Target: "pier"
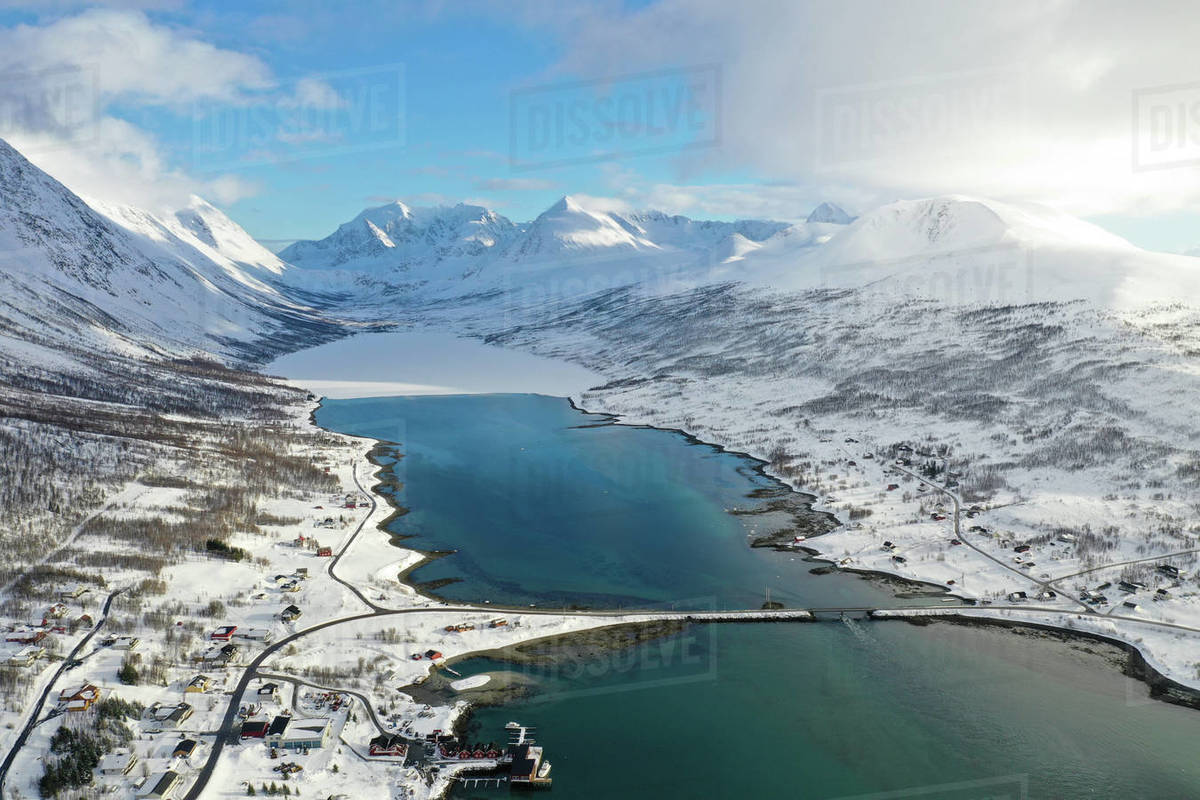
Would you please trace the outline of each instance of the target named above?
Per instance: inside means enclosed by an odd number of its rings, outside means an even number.
[[[507,776],[458,776],[457,781],[465,787],[470,788],[501,788],[508,780]]]

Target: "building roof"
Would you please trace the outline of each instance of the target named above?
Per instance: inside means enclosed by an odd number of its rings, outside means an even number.
[[[136,761],[136,756],[131,753],[110,753],[102,757],[97,767],[103,772],[115,770],[123,771]]]
[[[271,722],[266,735],[271,736],[284,733],[291,721],[290,717],[282,715],[277,715]]]
[[[173,751],[173,755],[178,756],[188,757],[195,752],[199,744],[198,740],[192,739],[181,739],[176,745]]]
[[[168,796],[171,791],[178,786],[182,779],[180,774],[171,770],[153,774],[144,780],[139,789],[139,797],[160,798]]]

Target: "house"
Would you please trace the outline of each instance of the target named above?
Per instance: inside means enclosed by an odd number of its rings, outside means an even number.
[[[326,546],[322,546],[317,549],[316,554],[319,557],[332,557],[333,553],[331,547]]]
[[[65,616],[68,612],[68,606],[61,602],[54,604],[47,609],[46,616],[49,618],[59,619]]]
[[[1178,579],[1180,576],[1180,570],[1175,566],[1168,564],[1160,564],[1156,566],[1156,570],[1160,573],[1172,579]]]
[[[404,738],[396,734],[389,734],[385,733],[377,736],[370,740],[368,753],[372,756],[405,756],[407,752],[407,744]]]
[[[29,645],[22,648],[8,657],[6,661],[9,665],[18,666],[29,666],[37,660],[45,655],[45,648],[34,645]]]
[[[59,703],[65,705],[65,710],[69,712],[78,712],[86,710],[99,700],[101,696],[101,690],[93,684],[84,683],[69,687],[61,691],[59,695]]]
[[[108,642],[113,649],[122,650],[134,650],[139,644],[141,639],[133,636],[124,635],[111,638]]]
[[[210,634],[210,640],[215,641],[223,641],[227,642],[231,640],[239,627],[235,625],[226,625],[218,628]]]
[[[893,484],[888,484],[887,489],[887,491],[892,491],[896,490],[900,488],[899,484],[891,483]]]
[[[240,735],[241,739],[254,738],[264,738],[267,732],[270,723],[265,720],[248,720],[242,723]]]
[[[327,718],[294,719],[289,717],[280,716],[275,718],[266,736],[266,743],[270,748],[303,751],[327,747],[332,735],[332,727],[331,720]]]
[[[236,638],[253,641],[270,642],[273,637],[273,633],[269,629],[259,628],[247,628],[239,630],[235,635]]]
[[[267,682],[258,687],[256,694],[260,700],[268,700],[277,701],[279,689],[278,684],[273,682]]]
[[[289,605],[279,613],[279,618],[286,622],[293,621],[299,618],[303,614],[300,608],[294,605]]]
[[[906,563],[906,558],[902,556],[898,555],[893,555],[891,560],[895,563],[900,564]]]
[[[145,711],[143,718],[147,723],[147,727],[160,731],[177,729],[180,725],[191,717],[193,713],[193,708],[189,703],[183,702],[173,705],[166,705],[156,702]]]
[[[1031,546],[1026,544],[1021,544],[1023,545],[1018,545],[1013,548],[1014,552],[1019,553],[1025,553],[1031,551]]]
[[[211,648],[201,656],[201,661],[205,666],[222,667],[228,666],[231,663],[235,662],[240,649],[238,645],[230,643],[224,645],[219,648],[215,647]]]
[[[211,687],[212,681],[207,675],[199,674],[192,678],[184,689],[185,693],[206,693]]]
[[[1049,590],[1044,590],[1037,595],[1037,599],[1042,600],[1051,600],[1056,599],[1057,595],[1055,591]]]
[[[1131,600],[1127,600],[1122,603],[1123,607],[1132,610],[1137,610],[1139,607],[1136,602]]]
[[[47,633],[41,630],[24,629],[13,631],[6,636],[6,642],[16,643],[30,645],[39,643],[46,637]]]
[[[1015,591],[1008,594],[1007,598],[1009,602],[1017,603],[1025,601],[1027,598],[1027,593],[1023,591]]]
[[[1074,534],[1063,532],[1058,535],[1057,540],[1060,542],[1069,544],[1076,542],[1077,538]]]
[[[111,753],[102,757],[97,767],[98,772],[104,776],[128,775],[133,768],[138,762],[137,756],[132,753]]]
[[[183,738],[177,742],[171,754],[173,758],[180,759],[190,765],[194,761],[198,761],[203,747],[202,743],[199,740],[191,738]]]
[[[139,800],[174,800],[183,782],[182,776],[178,773],[171,770],[152,774],[141,782],[136,788],[135,797]]]
[[[78,599],[91,591],[86,585],[76,584],[71,586],[65,587],[59,590],[58,595],[60,600],[69,600]]]

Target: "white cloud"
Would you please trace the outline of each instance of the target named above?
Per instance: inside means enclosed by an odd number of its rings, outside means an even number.
[[[836,4],[811,2],[730,4],[724,0],[663,0],[635,11],[613,5],[587,25],[560,29],[566,55],[555,74],[596,79],[652,69],[704,64],[719,64],[724,85],[720,149],[678,156],[683,170],[704,166],[745,168],[801,186],[838,185],[885,202],[895,197],[955,192],[1037,200],[1077,213],[1153,213],[1168,209],[1200,208],[1200,170],[1191,165],[1143,172],[1132,168],[1132,92],[1148,87],[1200,82],[1194,42],[1200,41],[1200,14],[1184,13],[1174,1],[1131,4],[1106,0],[1021,0],[1009,3],[963,3],[952,0],[921,0],[883,7],[872,0],[851,0]]]
[[[313,77],[304,77],[297,81],[292,94],[281,99],[278,103],[284,108],[303,108],[319,110],[329,110],[349,107],[349,103],[325,80]]]
[[[238,175],[222,175],[206,179],[197,178],[167,165],[153,136],[123,120],[105,116],[94,123],[84,146],[65,141],[54,133],[17,132],[6,138],[33,163],[79,194],[112,203],[136,206],[160,213],[178,209],[186,205],[191,194],[199,194],[217,203],[227,204],[255,193],[257,186]]]
[[[102,99],[129,99],[164,105],[179,105],[201,100],[244,102],[254,93],[275,85],[270,70],[259,58],[216,46],[166,26],[155,24],[139,11],[90,10],[40,26],[20,25],[0,31],[0,73],[37,80],[37,73],[49,70],[73,69],[95,86]]]
[[[123,102],[187,113],[195,102],[246,104],[269,98],[276,83],[269,68],[256,57],[212,45],[184,31],[153,23],[141,12],[92,9],[39,26],[22,25],[0,30],[0,134],[39,166],[75,191],[104,201],[142,206],[160,211],[183,206],[194,192],[225,204],[254,192],[253,184],[234,174],[199,178],[169,165],[159,142],[150,133],[107,112],[112,103]],[[295,96],[316,103],[331,103],[327,88],[318,81],[299,82]]]

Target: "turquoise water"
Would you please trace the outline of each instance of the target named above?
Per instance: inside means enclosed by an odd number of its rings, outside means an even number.
[[[1150,700],[1144,687],[1093,657],[1082,657],[1061,643],[1017,637],[1009,632],[942,625],[917,627],[896,621],[863,623],[698,625],[675,642],[644,645],[634,654],[569,663],[556,672],[534,671],[541,699],[476,710],[466,735],[472,740],[501,740],[508,719],[533,726],[553,765],[555,798],[650,800],[654,798],[920,798],[924,800],[1017,800],[1021,798],[1194,798],[1200,796],[1200,713]],[[474,658],[454,665],[464,676],[511,666]],[[458,788],[453,798],[494,797],[498,793]]]
[[[1003,632],[937,624],[920,627],[894,622],[695,626],[681,635],[602,657],[568,660],[551,671],[533,671],[537,695],[500,708],[479,709],[472,722],[474,740],[503,740],[503,724],[512,718],[535,726],[553,764],[558,798],[925,798],[1200,798],[1200,714],[1147,699],[1145,688],[1094,656],[1083,656],[1060,643]],[[730,515],[725,509],[753,507],[749,492],[775,486],[747,460],[663,431],[618,426],[572,409],[561,399],[521,395],[329,401],[317,414],[321,425],[400,442],[401,502],[412,510],[391,525],[420,549],[458,551],[415,572],[415,581],[458,580],[436,590],[450,599],[548,605],[676,604],[688,607],[757,607],[769,586],[774,599],[800,606],[895,604],[887,590],[853,576],[808,574],[811,565],[788,554],[748,548],[748,536],[767,531],[771,519]],[[464,676],[513,666],[473,658],[455,666]],[[499,794],[455,789],[458,798]]]
[[[757,472],[755,462],[670,432],[610,424],[605,417],[581,413],[563,399],[532,395],[477,395],[469,396],[380,398],[327,401],[316,415],[319,425],[397,442],[403,455],[396,472],[405,485],[398,499],[411,512],[391,522],[391,531],[415,537],[406,543],[424,550],[458,550],[413,572],[413,582],[458,580],[435,591],[449,600],[558,606],[574,603],[610,607],[657,604],[693,608],[759,607],[769,587],[772,599],[803,608],[894,601],[890,595],[861,579],[844,575],[811,576],[813,565],[796,555],[748,547],[748,537],[785,522],[781,515],[739,516],[725,510],[756,506],[748,493],[780,486]]]

